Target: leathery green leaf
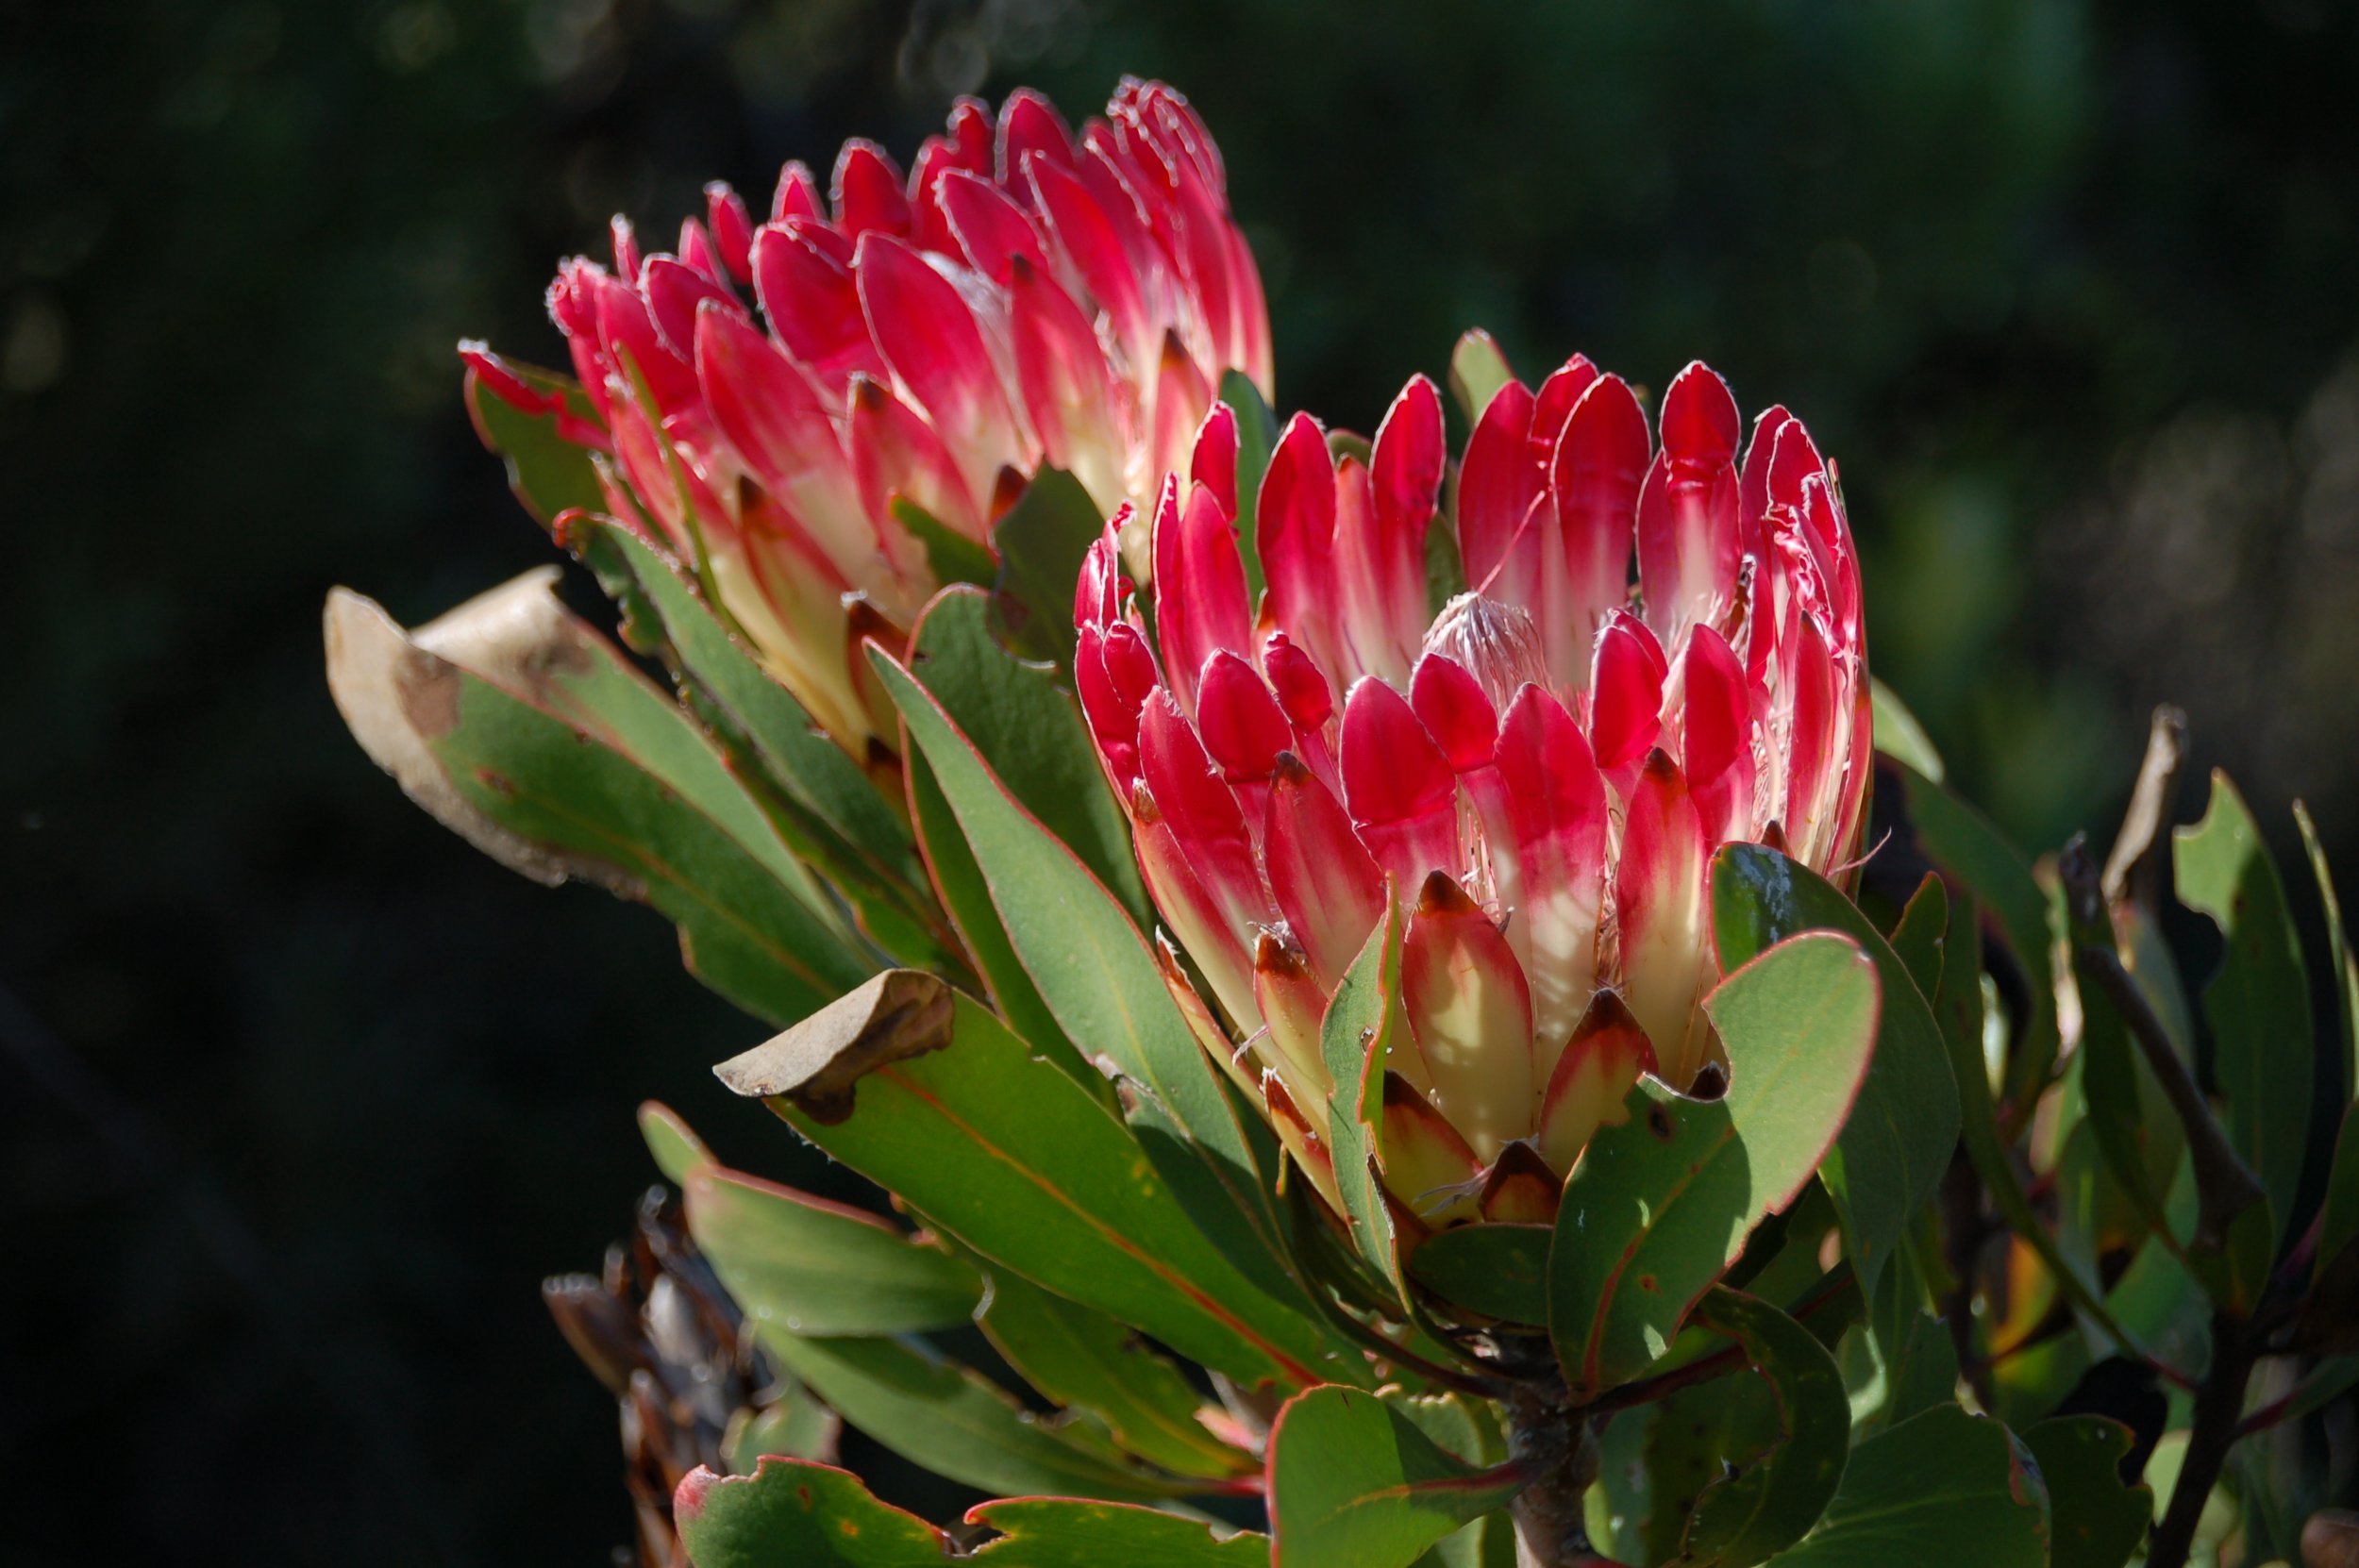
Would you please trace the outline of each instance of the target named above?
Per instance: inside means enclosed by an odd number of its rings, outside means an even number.
[[[660,1102],[648,1101],[641,1106],[637,1120],[642,1137],[659,1169],[676,1185],[683,1185],[694,1171],[714,1163],[712,1155],[679,1115]]]
[[[1086,552],[1103,532],[1105,517],[1078,479],[1061,470],[1044,466],[993,529],[993,543],[999,561],[995,602],[1011,647],[1025,657],[1070,669],[1076,640],[1072,613],[1074,588]]]
[[[716,1069],[737,1092],[761,1095],[811,1143],[892,1192],[984,1258],[1067,1298],[1099,1309],[1241,1382],[1298,1385],[1354,1375],[1351,1368],[1325,1361],[1325,1331],[1295,1304],[1272,1295],[1240,1273],[1196,1226],[1128,1125],[1065,1073],[1028,1046],[984,1008],[929,976],[897,971],[879,979],[940,1000],[941,1030],[900,1041],[886,1037],[922,1008],[898,1008],[865,1024],[853,1012],[881,1005],[869,986],[771,1043]]]
[[[989,548],[960,534],[912,500],[895,493],[887,506],[894,519],[917,538],[927,552],[929,565],[937,582],[946,585],[963,582],[988,588],[996,577],[997,564]]]
[[[1455,1394],[1423,1394],[1388,1387],[1378,1395],[1445,1451],[1472,1465],[1485,1468],[1504,1461],[1508,1439],[1490,1404]],[[1514,1568],[1516,1558],[1516,1533],[1513,1518],[1504,1510],[1495,1510],[1472,1521],[1442,1539],[1417,1560],[1417,1568]]]
[[[922,1245],[878,1216],[734,1171],[711,1166],[690,1173],[685,1182],[690,1230],[729,1293],[756,1324],[773,1321],[801,1335],[885,1335],[954,1327],[968,1322],[980,1297],[980,1283],[972,1268],[939,1250]]]
[[[1177,1475],[1217,1479],[1251,1471],[1252,1458],[1218,1439],[1197,1418],[1206,1402],[1174,1365],[1110,1317],[1043,1290],[1011,1271],[994,1269],[989,1296],[977,1321],[1000,1354],[1031,1386],[1056,1404],[1084,1409],[1102,1418],[1120,1446]]]
[[[677,1495],[677,1520],[696,1568],[936,1568],[952,1560],[993,1568],[1097,1568],[1113,1562],[1127,1568],[1257,1568],[1269,1562],[1268,1538],[1247,1532],[1218,1539],[1204,1524],[1147,1508],[1065,1498],[1018,1498],[984,1503],[967,1511],[965,1523],[997,1533],[970,1554],[925,1520],[878,1500],[854,1476],[834,1467],[793,1460],[764,1458],[753,1475],[724,1479],[702,1468],[691,1475]]]
[[[1356,1250],[1405,1304],[1397,1240],[1377,1165],[1376,1126],[1380,1115],[1382,1072],[1398,1009],[1401,922],[1397,901],[1388,900],[1386,913],[1337,986],[1321,1024],[1322,1055],[1333,1086],[1329,1098],[1330,1152]]]
[[[2329,958],[2341,1030],[2347,1094],[2359,1091],[2359,958],[2353,954],[2339,900],[2317,829],[2305,804],[2297,799],[2293,810],[2317,886],[2324,913],[2329,942]]]
[[[550,567],[490,592],[410,633],[370,601],[340,589],[329,597],[326,623],[330,689],[360,744],[427,810],[514,870],[551,884],[577,876],[656,908],[677,924],[689,967],[714,989],[755,1014],[778,1021],[798,1016],[854,985],[874,966],[836,906],[790,851],[707,737],[609,643],[556,602]]]
[[[1477,327],[1464,332],[1452,349],[1447,378],[1450,392],[1470,426],[1479,423],[1492,399],[1514,376],[1505,356],[1489,331]]]
[[[1931,739],[1916,716],[1881,679],[1870,677],[1874,746],[1879,751],[1901,762],[1935,784],[1945,781],[1945,765]]]
[[[1844,1224],[1863,1293],[1869,1294],[1907,1225],[1933,1193],[1948,1167],[1959,1128],[1959,1102],[1938,1027],[1912,973],[1852,902],[1810,869],[1764,845],[1732,843],[1715,856],[1711,879],[1715,941],[1723,969],[1734,970],[1778,942],[1804,930],[1837,930],[1856,942],[1877,965],[1882,1004],[1873,1056],[1856,1103],[1821,1174]]]
[[[999,1013],[1019,1035],[1046,1054],[1109,1105],[1113,1104],[1113,1087],[1069,1042],[1007,939],[987,886],[924,754],[905,747],[902,760],[912,826],[938,899],[953,925]]]
[[[912,664],[925,686],[1009,792],[1046,829],[1079,857],[1102,886],[1113,892],[1140,928],[1150,926],[1153,915],[1130,849],[1128,824],[1104,777],[1096,751],[1072,697],[1057,686],[1052,669],[1022,660],[997,642],[989,630],[989,598],[979,590],[956,586],[938,594],[920,617],[912,636]]]
[[[1557,1354],[1575,1398],[1589,1398],[1634,1377],[1667,1349],[1692,1306],[1735,1259],[1754,1226],[1793,1198],[1832,1145],[1867,1071],[1879,1013],[1877,968],[1858,944],[1844,935],[1815,931],[1782,942],[1729,976],[1704,1003],[1733,1064],[1727,1094],[1718,1101],[1692,1101],[1645,1078],[1635,1090],[1625,1124],[1601,1129],[1565,1184],[1549,1259],[1548,1318]]]
[[[2152,1514],[2153,1497],[2148,1487],[2122,1482],[2118,1469],[2133,1448],[2133,1432],[2120,1423],[2092,1414],[2047,1419],[2024,1429],[2021,1442],[2037,1462],[2049,1499],[2051,1517],[2050,1568],[2122,1568],[2139,1545]]]
[[[1998,1128],[1997,1110],[1983,1059],[1983,956],[1979,903],[1970,892],[1951,903],[1942,982],[1935,1009],[1961,1107],[1960,1138],[1977,1176],[2009,1227],[2042,1259],[2071,1304],[2133,1355],[2144,1349],[2109,1309],[2100,1287],[2058,1247],[2053,1229],[2033,1209]]]
[[[2321,1213],[2317,1257],[2320,1275],[2346,1251],[2359,1250],[2359,1108],[2347,1108],[2336,1139]]]
[[[1681,1561],[1719,1568],[1750,1568],[1800,1539],[1819,1520],[1844,1474],[1850,1430],[1849,1402],[1834,1359],[1815,1336],[1779,1309],[1752,1296],[1715,1286],[1698,1307],[1698,1323],[1736,1342],[1774,1398],[1778,1426],[1768,1448],[1704,1488],[1698,1496],[1684,1532]]]
[[[511,490],[533,516],[545,526],[569,510],[603,509],[607,503],[588,450],[560,437],[556,413],[530,414],[516,409],[486,388],[472,368],[463,376],[464,400],[483,445],[504,459]],[[536,392],[562,398],[574,415],[594,425],[597,416],[573,378],[539,367],[503,359],[505,366]]]
[[[1320,1387],[1300,1393],[1281,1410],[1269,1441],[1268,1493],[1276,1568],[1406,1568],[1437,1541],[1512,1500],[1529,1479],[1515,1469],[1478,1470],[1442,1449],[1409,1418],[1372,1394],[1336,1387]]]
[[[1901,761],[1891,760],[1891,770],[1902,783],[1902,808],[1927,855],[1974,894],[1978,904],[1995,917],[2013,963],[2010,979],[2000,985],[2002,996],[2023,1010],[2011,1033],[2011,1058],[2003,1088],[2008,1102],[2024,1106],[2049,1080],[2058,1048],[2049,901],[2022,858],[1985,818],[1943,786]]]
[[[610,520],[577,525],[571,537],[603,536],[610,556],[626,566],[662,633],[664,655],[708,721],[783,802],[781,832],[851,899],[878,940],[906,963],[930,965],[940,938],[927,928],[930,916],[910,831],[895,816],[870,779],[843,749],[820,732],[811,715],[714,613],[678,565],[644,539]]]
[[[1246,573],[1249,604],[1258,604],[1264,583],[1254,525],[1259,492],[1280,431],[1275,414],[1252,380],[1242,372],[1232,369],[1222,374],[1217,400],[1229,406],[1236,417],[1238,444],[1235,477],[1239,508],[1238,542]]]
[[[1421,1284],[1452,1304],[1493,1318],[1537,1326],[1547,1325],[1548,1258],[1554,1232],[1548,1226],[1495,1223],[1459,1226],[1436,1233],[1418,1246],[1409,1259],[1410,1274]]]
[[[2312,1088],[2315,1043],[2305,969],[2283,886],[2250,810],[2224,774],[2215,771],[2210,804],[2201,822],[2172,833],[2176,890],[2183,904],[2209,916],[2219,929],[2226,948],[2219,971],[2204,990],[2202,1006],[2214,1038],[2213,1077],[2228,1100],[2226,1126],[2234,1145],[2267,1191],[2280,1229],[2291,1219],[2303,1165]]]
[[[1950,1403],[1901,1423],[1854,1449],[1833,1501],[1817,1527],[1799,1544],[1770,1560],[1777,1568],[1891,1568],[1894,1563],[1938,1560],[1946,1568],[2049,1568],[2049,1505],[2039,1475],[2005,1426]]]
[[[1141,1091],[1140,1134],[1200,1226],[1265,1289],[1285,1293],[1290,1278],[1276,1250],[1280,1228],[1269,1191],[1236,1109],[1167,989],[1139,930],[1101,881],[1008,792],[938,702],[909,671],[873,648],[870,656],[915,748],[924,755],[984,878],[1010,944],[1065,1035],[1109,1061]],[[1297,1291],[1297,1307],[1312,1309]]]
[[[996,1493],[1041,1493],[1125,1501],[1175,1496],[1200,1490],[1200,1484],[1177,1481],[1129,1465],[1095,1428],[1063,1418],[1036,1416],[976,1370],[942,1358],[918,1342],[875,1338],[813,1338],[794,1334],[774,1322],[755,1325],[759,1342],[851,1426],[912,1462],[962,1484]]]

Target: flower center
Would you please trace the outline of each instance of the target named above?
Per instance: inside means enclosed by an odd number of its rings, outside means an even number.
[[[1534,619],[1526,609],[1469,592],[1461,593],[1448,602],[1427,633],[1423,652],[1441,654],[1468,671],[1497,709],[1503,714],[1524,684],[1548,685],[1545,653]]]

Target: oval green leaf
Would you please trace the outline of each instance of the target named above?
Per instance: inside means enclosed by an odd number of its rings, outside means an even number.
[[[1863,1293],[1869,1294],[1905,1228],[1932,1195],[1949,1165],[1959,1131],[1959,1099],[1938,1026],[1909,969],[1850,900],[1807,867],[1760,844],[1731,844],[1716,855],[1711,875],[1715,935],[1722,966],[1732,971],[1781,941],[1805,930],[1836,930],[1859,944],[1877,967],[1882,1002],[1872,1062],[1822,1176],[1842,1218]]]
[[[1565,1183],[1549,1258],[1548,1321],[1560,1361],[1576,1398],[1589,1398],[1632,1378],[1667,1349],[1692,1306],[1733,1261],[1755,1225],[1792,1199],[1835,1140],[1868,1066],[1879,1012],[1876,968],[1858,944],[1839,934],[1819,932],[1790,938],[1728,976],[1705,1004],[1734,1064],[1728,1093],[1718,1101],[1687,1100],[1648,1078],[1634,1091],[1627,1122],[1600,1131]]]

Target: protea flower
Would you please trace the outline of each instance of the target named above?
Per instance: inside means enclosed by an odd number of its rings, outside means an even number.
[[[611,268],[578,257],[562,264],[548,298],[596,421],[565,416],[561,403],[473,343],[462,348],[483,384],[520,409],[559,414],[566,437],[597,452],[610,507],[694,565],[776,674],[854,755],[889,725],[864,691],[858,641],[905,630],[938,583],[925,545],[893,512],[896,496],[978,544],[1042,465],[1069,471],[1104,510],[1150,496],[1156,477],[1174,465],[1229,368],[1270,387],[1270,339],[1257,269],[1228,210],[1218,149],[1182,96],[1160,84],[1127,81],[1077,139],[1043,97],[1025,90],[1009,97],[995,125],[983,104],[962,99],[906,177],[875,143],[848,142],[837,159],[827,204],[803,163],[786,165],[762,225],[726,184],[708,186],[708,221],[684,223],[677,252],[644,255],[627,219],[613,222]]]
[[[1713,848],[1732,839],[1771,841],[1817,869],[1837,869],[1860,830],[1870,748],[1858,570],[1834,477],[1799,422],[1777,407],[1759,416],[1740,464],[1740,412],[1719,375],[1691,364],[1663,396],[1658,447],[1631,387],[1575,357],[1533,392],[1510,381],[1481,411],[1458,475],[1456,519],[1467,591],[1432,612],[1424,551],[1446,475],[1442,410],[1431,384],[1414,379],[1391,408],[1365,459],[1334,456],[1320,425],[1297,414],[1274,452],[1252,521],[1267,589],[1256,611],[1236,542],[1235,423],[1216,407],[1153,510],[1152,642],[1122,574],[1112,524],[1078,588],[1078,687],[1106,771],[1132,817],[1138,858],[1159,909],[1244,1041],[1231,1066],[1263,1099],[1299,1163],[1322,1183],[1330,1081],[1318,1043],[1324,1006],[1394,896],[1408,905],[1400,985],[1409,1031],[1390,1047],[1381,1135],[1388,1188],[1426,1223],[1548,1217],[1568,1167],[1644,1070],[1686,1092],[1726,1063],[1698,1001],[1715,977],[1705,883]]]

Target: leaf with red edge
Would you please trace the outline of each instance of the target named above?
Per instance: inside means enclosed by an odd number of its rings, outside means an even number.
[[[960,1552],[947,1535],[921,1518],[879,1501],[847,1471],[794,1459],[763,1458],[753,1475],[723,1478],[701,1467],[683,1480],[675,1496],[675,1510],[683,1542],[696,1568],[937,1568],[954,1559],[990,1568],[1093,1568],[1115,1560],[1129,1568],[1263,1568],[1269,1560],[1269,1539],[1248,1531],[1220,1538],[1206,1524],[1146,1508],[1064,1498],[1014,1498],[984,1503],[969,1510],[964,1522],[998,1533],[970,1555]]]
[[[1824,1176],[1841,1215],[1864,1292],[1869,1294],[1907,1226],[1932,1197],[1949,1164],[1960,1126],[1959,1095],[1940,1029],[1910,970],[1852,902],[1811,869],[1765,845],[1731,844],[1718,851],[1712,873],[1714,933],[1721,964],[1732,969],[1796,932],[1813,929],[1838,931],[1858,944],[1879,968],[1882,1003],[1873,1061]]]
[[[1737,1257],[1753,1226],[1790,1200],[1832,1144],[1865,1073],[1877,1028],[1879,989],[1874,967],[1855,942],[1832,933],[1810,933],[1781,943],[1728,977],[1704,1004],[1727,1046],[1732,1070],[1726,1096],[1709,1103],[1675,1095],[1648,1078],[1633,1093],[1630,1121],[1599,1131],[1564,1187],[1550,1256],[1548,1303],[1551,1332],[1568,1385],[1577,1398],[1592,1397],[1636,1376],[1667,1349],[1692,1307]]]
[[[1268,1492],[1276,1568],[1406,1568],[1438,1540],[1511,1501],[1531,1477],[1514,1465],[1481,1471],[1447,1454],[1405,1416],[1370,1393],[1323,1386],[1299,1394],[1281,1410],[1269,1439]]]
[[[942,1010],[936,1025],[907,1039],[894,1031],[918,1029],[925,1016],[911,1003],[866,1019],[852,1015],[857,1004],[884,1005],[868,988],[715,1071],[738,1093],[761,1096],[810,1142],[901,1197],[940,1230],[1048,1290],[1098,1309],[1243,1382],[1297,1385],[1351,1373],[1328,1359],[1328,1336],[1298,1302],[1274,1295],[1230,1262],[1205,1235],[1130,1126],[979,1004],[911,971],[884,977]],[[1157,978],[1157,1000],[1171,1007]]]

